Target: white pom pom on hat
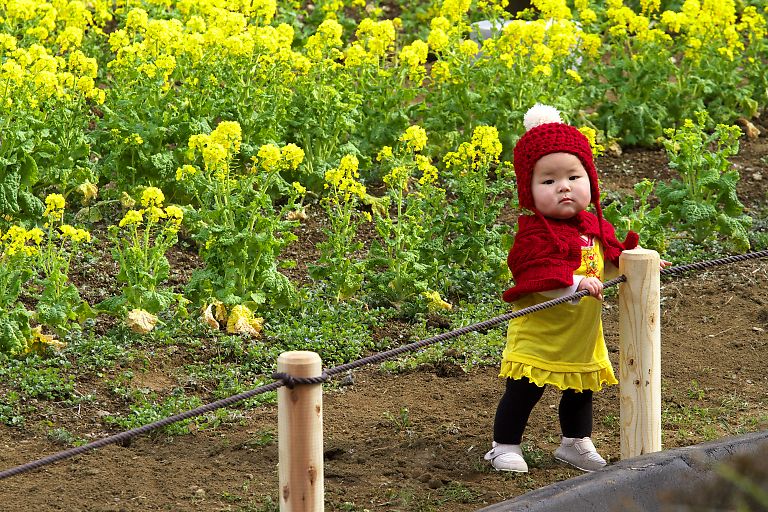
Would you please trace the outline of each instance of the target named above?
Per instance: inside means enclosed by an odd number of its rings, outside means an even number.
[[[523,121],[526,131],[543,124],[552,123],[562,123],[559,111],[554,107],[537,103],[526,112]]]

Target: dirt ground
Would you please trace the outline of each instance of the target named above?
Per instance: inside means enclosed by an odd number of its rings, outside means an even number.
[[[494,368],[481,368],[465,374],[453,360],[435,367],[393,376],[373,367],[356,371],[344,386],[328,385],[324,395],[324,430],[326,511],[471,511],[581,473],[556,462],[552,454],[559,441],[556,407],[558,394],[549,388],[533,414],[523,442],[531,468],[530,474],[518,475],[494,472],[481,458],[490,445],[494,411],[503,388]],[[277,511],[278,476],[277,411],[273,405],[246,410],[241,422],[183,436],[155,435],[136,439],[128,446],[111,446],[0,482],[0,511],[147,511],[152,510]],[[768,260],[754,260],[662,281],[662,410],[664,448],[672,448],[768,428],[768,379],[765,360],[768,353]],[[606,189],[628,191],[641,177],[667,177],[664,152],[634,150],[598,161]],[[736,163],[741,172],[740,196],[750,208],[765,209],[768,180],[768,138],[745,143]],[[61,450],[63,446],[34,431],[0,427],[0,471]],[[617,386],[596,394],[594,441],[609,462],[619,459],[619,403]],[[94,439],[113,433],[100,420],[98,407],[85,404],[74,410],[64,410],[57,420],[78,436]],[[615,297],[606,299],[604,314],[606,338],[614,365],[618,367],[617,305]],[[174,385],[173,376],[153,369],[140,375],[143,385],[160,389]]]

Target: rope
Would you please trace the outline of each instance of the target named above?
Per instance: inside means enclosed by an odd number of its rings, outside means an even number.
[[[59,452],[25,464],[0,472],[0,480],[32,470],[62,460],[82,454],[86,452],[112,444],[124,444],[131,438],[168,425],[180,421],[201,415],[219,408],[224,407],[266,392],[275,390],[284,385],[282,382],[274,382],[246,392],[228,397],[202,406],[195,409],[183,412],[131,430],[126,431],[80,446]]]
[[[292,389],[294,388],[296,384],[322,384],[328,380],[328,375],[326,371],[323,371],[319,377],[303,377],[305,378],[294,377],[289,374],[280,372],[281,373],[276,372],[272,374],[272,379],[281,380],[287,388]]]
[[[660,271],[661,276],[674,275],[679,274],[693,270],[703,270],[710,267],[761,258],[768,257],[768,250],[757,251],[757,252],[731,256],[723,258],[688,264],[664,269]]]
[[[334,376],[369,364],[376,363],[443,341],[455,338],[476,331],[484,332],[497,325],[518,317],[590,295],[587,290],[583,290],[547,301],[448,332],[325,370],[320,376],[303,378],[294,377],[285,373],[273,373],[275,382],[198,407],[131,430],[126,431],[77,447],[73,448],[0,472],[0,480],[23,473],[112,444],[123,444],[131,438],[182,420],[189,419],[209,412],[285,386],[291,389],[298,384],[320,384]],[[757,252],[694,263],[660,270],[662,276],[679,274],[693,270],[702,270],[710,267],[759,258],[768,257],[768,249]],[[603,283],[604,290],[626,281],[626,277],[622,275]]]

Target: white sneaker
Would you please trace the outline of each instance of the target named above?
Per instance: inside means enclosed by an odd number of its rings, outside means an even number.
[[[484,459],[489,460],[494,468],[499,471],[506,471],[524,473],[528,473],[528,467],[522,455],[521,445],[505,444],[499,444],[494,441],[492,444],[492,449],[485,454]]]
[[[573,438],[563,437],[560,445],[555,452],[555,458],[560,461],[564,462],[586,472],[591,472],[601,469],[606,465],[606,461],[598,454],[594,445],[589,437],[579,438]]]

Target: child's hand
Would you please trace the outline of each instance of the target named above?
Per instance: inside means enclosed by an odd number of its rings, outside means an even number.
[[[592,277],[587,277],[582,279],[577,287],[577,291],[587,290],[591,296],[599,300],[603,301],[603,284],[598,278]]]
[[[660,262],[660,267],[659,265],[660,270],[662,270],[667,267],[672,265],[672,263],[668,261],[661,259]],[[639,245],[635,247],[637,248],[635,249],[644,249]]]

